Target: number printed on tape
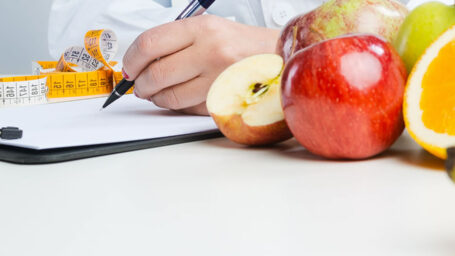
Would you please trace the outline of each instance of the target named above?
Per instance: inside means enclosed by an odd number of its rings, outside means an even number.
[[[47,77],[43,76],[25,76],[21,77],[0,78],[0,107],[14,106],[21,105],[42,104],[47,102],[46,94],[47,92],[47,88],[46,83]]]
[[[40,61],[33,63],[33,73],[37,76],[31,76],[0,78],[0,107],[18,105],[25,105],[46,103],[48,98],[68,98],[84,96],[106,95],[112,92],[115,83],[118,83],[123,77],[117,63],[111,60],[115,57],[118,50],[118,42],[117,37],[113,31],[109,30],[93,30],[86,33],[84,41],[84,46],[77,46],[69,47],[62,55],[58,62]],[[132,89],[127,93],[132,93]]]

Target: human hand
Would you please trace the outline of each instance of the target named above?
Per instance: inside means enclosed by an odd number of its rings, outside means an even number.
[[[160,107],[180,111],[187,114],[208,115],[205,103],[208,92],[212,83],[225,68],[239,60],[252,55],[263,53],[274,53],[277,40],[279,36],[279,31],[260,27],[249,26],[211,15],[204,15],[173,22],[150,29],[139,36],[129,48],[123,59],[124,75],[127,80],[135,80],[135,96],[151,101]]]

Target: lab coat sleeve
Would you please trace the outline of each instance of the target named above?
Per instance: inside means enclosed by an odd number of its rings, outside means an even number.
[[[74,46],[84,46],[84,36],[87,31],[94,29],[111,29],[116,33],[119,39],[119,52],[116,56],[115,60],[120,61],[129,46],[139,34],[148,29],[161,24],[172,21],[181,11],[181,6],[166,8],[154,1],[147,0],[54,0],[51,8],[48,33],[49,50],[52,57],[57,60],[67,48]]]

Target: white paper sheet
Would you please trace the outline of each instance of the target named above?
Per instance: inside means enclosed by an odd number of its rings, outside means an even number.
[[[140,100],[130,94],[123,97],[104,110],[99,111],[106,98],[102,98],[70,102],[32,106],[0,109],[0,127],[12,126],[18,127],[24,131],[23,139],[9,141],[0,139],[0,144],[40,150],[121,142],[149,139],[216,130],[216,125],[210,117],[192,116],[184,115],[171,111],[158,108],[151,103]]]

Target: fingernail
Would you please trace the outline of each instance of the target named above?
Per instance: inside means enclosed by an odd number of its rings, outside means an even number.
[[[122,69],[122,74],[124,78],[128,80],[129,78],[130,80],[130,78],[123,68]]]

